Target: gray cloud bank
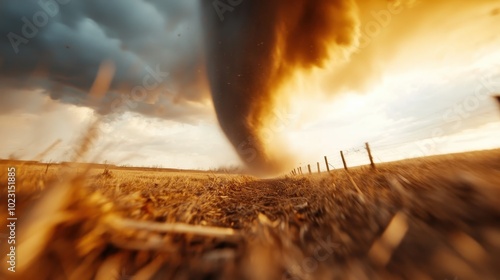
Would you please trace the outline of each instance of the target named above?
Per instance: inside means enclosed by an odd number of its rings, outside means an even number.
[[[154,0],[147,1],[121,0],[98,1],[94,0],[29,0],[23,1],[7,0],[0,2],[0,104],[13,103],[12,99],[22,98],[22,95],[12,96],[14,89],[43,89],[52,99],[67,103],[92,107],[102,114],[107,114],[116,109],[126,109],[149,115],[189,122],[207,112],[201,109],[209,96],[206,90],[198,11],[196,1]],[[104,60],[113,62],[115,70],[110,89],[99,104],[87,104],[88,93]]]

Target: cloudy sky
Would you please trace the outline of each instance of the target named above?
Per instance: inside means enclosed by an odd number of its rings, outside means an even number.
[[[202,13],[219,13],[218,9],[200,9],[198,1],[170,0],[108,0],[24,1],[6,0],[0,2],[0,132],[0,158],[34,159],[59,139],[59,144],[41,158],[46,161],[71,161],[75,149],[93,121],[100,119],[99,131],[91,152],[85,160],[131,165],[202,169],[241,164],[237,154],[219,127],[208,85]],[[327,154],[337,166],[339,149],[348,150],[350,162],[362,164],[365,159],[358,149],[367,141],[371,143],[376,162],[433,154],[500,147],[500,112],[490,95],[500,92],[500,35],[495,28],[500,25],[500,4],[496,1],[443,1],[439,5],[429,1],[406,1],[396,10],[387,7],[389,2],[380,0],[371,5],[358,4],[359,20],[356,30],[359,40],[342,58],[335,56],[320,69],[298,75],[282,89],[290,93],[283,105],[273,109],[273,124],[267,127],[266,136],[269,141],[279,138],[293,155],[292,165],[314,163]],[[223,17],[238,16],[238,10],[246,7],[242,4],[224,12]]]

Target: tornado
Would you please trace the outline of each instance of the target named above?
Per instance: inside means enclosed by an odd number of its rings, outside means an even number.
[[[293,92],[279,93],[279,89],[293,78],[297,71],[307,72],[315,68],[323,68],[331,59],[333,54],[341,52],[353,47],[357,42],[359,23],[356,4],[350,0],[295,0],[291,1],[271,0],[202,0],[201,5],[205,39],[205,53],[208,79],[214,106],[220,126],[241,159],[252,171],[264,174],[270,174],[282,171],[286,167],[283,157],[283,151],[268,147],[262,131],[275,115],[274,110],[288,98],[293,98]]]

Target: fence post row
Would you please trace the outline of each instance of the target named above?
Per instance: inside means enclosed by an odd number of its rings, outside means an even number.
[[[376,169],[375,163],[374,163],[372,154],[370,146],[368,142],[365,142],[365,147],[367,151],[370,162],[370,165],[372,169]],[[343,151],[340,151],[340,154],[344,168],[344,169],[348,171],[348,168],[345,156]],[[290,172],[294,175],[303,175],[302,167],[298,167]],[[330,168],[327,156],[324,156],[324,159],[327,172],[330,173]],[[320,175],[321,171],[320,164],[321,163],[317,162],[317,171]],[[312,173],[311,166],[309,163],[307,166],[309,174],[311,175]]]

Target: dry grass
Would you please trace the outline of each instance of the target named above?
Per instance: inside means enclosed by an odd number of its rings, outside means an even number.
[[[198,173],[183,174],[171,172],[113,169],[105,173],[103,169],[65,168],[52,165],[46,173],[46,165],[18,165],[18,211],[23,225],[18,231],[18,272],[8,275],[4,267],[1,272],[10,279],[323,279],[499,279],[500,269],[497,264],[500,258],[500,151],[496,150],[407,161],[382,165],[375,171],[365,168],[353,169],[349,174],[341,170],[322,175],[262,180],[245,176]],[[0,183],[5,191],[6,165],[1,165]],[[5,221],[6,209],[1,209],[0,218]]]

